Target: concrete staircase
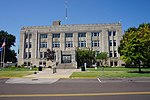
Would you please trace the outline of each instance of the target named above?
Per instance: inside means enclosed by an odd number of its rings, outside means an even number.
[[[76,66],[74,66],[74,63],[63,63],[59,64],[55,67],[58,69],[76,69]]]

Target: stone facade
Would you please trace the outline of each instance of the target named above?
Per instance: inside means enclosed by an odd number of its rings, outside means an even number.
[[[69,25],[61,25],[60,21],[54,21],[52,25],[53,26],[36,26],[24,27],[21,29],[20,36],[20,45],[18,61],[18,65],[20,65],[25,64],[26,66],[35,65],[37,66],[42,65],[51,66],[55,63],[57,62],[59,66],[56,67],[61,67],[61,64],[66,64],[70,63],[72,67],[70,68],[76,68],[77,63],[75,59],[75,51],[78,46],[81,49],[88,49],[99,52],[108,52],[109,59],[108,60],[108,65],[115,66],[121,66],[122,62],[123,61],[119,60],[120,55],[118,53],[118,45],[120,44],[120,40],[122,37],[122,27],[120,23],[102,24],[89,24]],[[54,50],[55,52],[55,57],[56,61],[55,62],[49,61],[46,60],[46,55],[47,49]]]

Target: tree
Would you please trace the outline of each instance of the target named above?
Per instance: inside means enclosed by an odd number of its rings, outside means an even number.
[[[1,30],[0,33],[0,47],[1,47],[5,39],[6,46],[5,44],[5,57],[4,62],[8,62],[6,61],[10,62],[14,62],[13,63],[17,62],[17,60],[16,55],[17,55],[14,50],[11,50],[11,47],[14,46],[15,46],[15,41],[16,39],[14,35],[10,34],[9,34],[5,31]]]
[[[96,57],[97,61],[101,62],[100,63],[100,65],[104,66],[106,64],[107,58],[107,52],[101,52],[99,53],[98,53]]]
[[[130,28],[126,31],[125,32],[125,33],[121,41],[120,40],[120,45],[118,49],[119,54],[120,52],[121,58],[122,59],[128,64],[134,64],[134,66],[137,66],[137,64],[139,68],[139,72],[141,72],[141,64],[147,63],[147,65],[150,64],[150,51],[149,53],[150,49],[150,25],[149,23],[147,24],[142,24],[138,26],[140,27],[136,28]]]
[[[47,60],[53,60],[51,61],[55,60],[55,51],[52,50],[52,51],[49,49],[47,49],[47,53],[46,56]]]
[[[95,51],[89,50],[85,50],[77,49],[76,53],[77,55],[76,56],[77,60],[76,58],[78,66],[79,69],[79,66],[83,66],[85,62],[86,64],[87,62],[87,66],[90,67],[91,66],[93,61],[95,61]]]

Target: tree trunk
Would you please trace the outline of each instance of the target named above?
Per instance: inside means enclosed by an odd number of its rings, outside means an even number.
[[[141,73],[140,61],[138,61],[139,69],[139,73]]]

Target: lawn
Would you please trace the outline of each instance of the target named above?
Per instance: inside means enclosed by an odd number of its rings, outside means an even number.
[[[11,78],[22,77],[28,75],[33,74],[36,69],[37,71],[37,68],[35,68],[31,70],[28,68],[18,68],[14,67],[10,67],[8,68],[0,68],[0,78]]]
[[[98,68],[97,70],[93,68],[89,68],[91,69],[87,69],[87,71],[83,72],[75,72],[69,77],[72,78],[131,78],[136,77],[134,78],[139,77],[139,78],[144,77],[150,77],[150,68],[142,68],[142,71],[145,71],[142,73],[137,73],[138,69],[139,68],[104,68],[104,70],[103,72],[103,68]]]

